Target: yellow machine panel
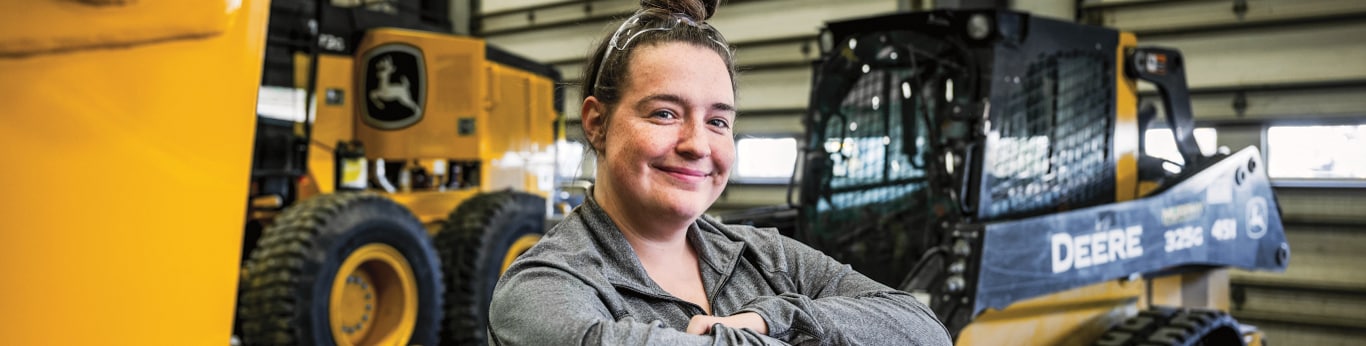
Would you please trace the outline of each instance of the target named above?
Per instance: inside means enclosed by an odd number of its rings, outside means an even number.
[[[1002,310],[991,309],[984,312],[971,324],[963,330],[957,341],[958,345],[1090,345],[1110,326],[1136,313],[1140,308],[1139,301],[1143,294],[1146,283],[1142,280],[1129,281],[1124,280],[1106,282],[1051,294],[1018,302]]]
[[[336,159],[334,151],[327,149],[342,141],[352,140],[357,124],[352,112],[356,106],[353,98],[344,96],[353,94],[355,81],[353,77],[354,61],[350,57],[333,55],[318,55],[317,89],[322,91],[314,95],[315,114],[312,128],[311,141],[322,145],[309,145],[309,166],[313,173],[312,178],[321,193],[329,193],[333,191],[336,183],[334,173]],[[300,54],[296,59],[299,70],[307,71],[308,58]],[[328,92],[339,93],[343,96],[329,102]],[[296,79],[296,81],[307,81],[306,77]],[[307,85],[297,85],[302,89]]]
[[[7,345],[226,345],[231,337],[241,244],[241,228],[250,173],[255,108],[269,1],[147,1],[0,1],[0,88],[6,107],[0,138],[6,169],[0,170],[9,202],[0,214],[0,276],[6,284],[0,297],[0,331]]]
[[[243,24],[233,16],[246,6],[232,1],[189,2],[176,0],[142,0],[138,1],[8,1],[1,7],[0,20],[0,56],[22,56],[81,51],[92,49],[135,46],[165,41],[180,41],[218,37],[231,28],[241,29]]]
[[[1115,119],[1113,155],[1116,159],[1115,168],[1115,201],[1128,201],[1142,196],[1139,190],[1140,183],[1138,177],[1139,135],[1139,127],[1137,111],[1137,84],[1135,80],[1125,75],[1122,69],[1116,69],[1116,90]],[[1119,36],[1119,41],[1116,48],[1116,66],[1125,66],[1125,52],[1137,48],[1137,41],[1133,33],[1121,32]]]
[[[481,156],[493,159],[486,167],[485,172],[490,190],[509,188],[545,194],[551,189],[554,159],[551,155],[554,136],[553,132],[556,115],[552,101],[553,86],[550,80],[531,73],[497,64],[489,64],[490,87],[489,94],[491,106],[489,116],[500,120],[486,122],[486,132],[494,134],[523,133],[527,136],[489,136]]]
[[[356,127],[356,138],[365,143],[367,157],[392,159],[439,158],[478,160],[482,143],[478,138],[489,133],[482,126],[486,121],[488,80],[484,62],[485,42],[476,39],[397,29],[370,30],[358,46],[357,76],[367,76],[358,78],[355,95],[359,117]]]

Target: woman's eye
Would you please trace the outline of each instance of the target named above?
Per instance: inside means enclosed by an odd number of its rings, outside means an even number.
[[[713,119],[709,121],[710,125],[722,128],[728,128],[731,126],[730,125],[726,120],[722,119]]]
[[[668,119],[674,119],[679,117],[673,112],[666,110],[662,110],[652,113],[651,116],[654,117]]]

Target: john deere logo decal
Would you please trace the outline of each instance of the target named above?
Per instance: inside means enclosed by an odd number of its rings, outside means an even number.
[[[364,81],[359,95],[363,100],[364,106],[362,110],[364,122],[371,126],[382,129],[397,129],[409,126],[417,122],[422,118],[425,99],[425,68],[421,54],[415,47],[403,44],[389,44],[374,48],[364,55]]]
[[[1266,235],[1268,228],[1268,204],[1264,197],[1257,196],[1247,201],[1245,212],[1247,227],[1247,235],[1252,239],[1259,239]]]

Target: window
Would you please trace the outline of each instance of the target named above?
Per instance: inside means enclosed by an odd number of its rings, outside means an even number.
[[[891,138],[887,136],[880,136],[876,137],[856,137],[844,138],[843,142],[836,139],[828,139],[825,143],[825,150],[831,154],[832,166],[831,174],[836,177],[847,177],[853,181],[864,183],[875,181],[880,181],[883,177],[887,146],[891,143]],[[903,168],[899,161],[891,161],[892,170],[899,172]]]
[[[347,8],[351,7],[364,6],[367,10],[391,14],[398,14],[397,0],[332,0],[331,3],[333,6]]]
[[[306,122],[306,106],[308,98],[304,89],[262,85],[258,88],[257,112],[260,116],[270,118],[299,123]]]
[[[1266,138],[1268,174],[1274,179],[1366,179],[1366,125],[1347,125],[1343,126],[1272,126],[1268,128]]]
[[[796,138],[742,138],[737,143],[737,150],[736,167],[734,178],[739,182],[772,183],[787,183],[792,175],[795,162],[798,156],[798,151]]]
[[[1184,165],[1185,163],[1177,148],[1175,140],[1171,130],[1167,128],[1157,128],[1153,129],[1148,129],[1144,135],[1145,151],[1147,155],[1156,157],[1174,162],[1178,165]],[[1196,142],[1200,148],[1202,154],[1206,156],[1212,155],[1216,152],[1217,138],[1217,131],[1213,128],[1196,128],[1193,132]]]
[[[569,179],[590,178],[594,175],[595,161],[592,154],[587,151],[584,143],[576,141],[571,141],[561,140],[556,142],[557,158],[557,174],[560,179]]]

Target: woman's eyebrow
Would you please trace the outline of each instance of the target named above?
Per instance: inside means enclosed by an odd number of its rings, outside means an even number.
[[[651,94],[639,100],[636,104],[637,109],[646,107],[649,103],[659,101],[671,103],[679,105],[685,105],[688,103],[686,99],[680,96],[673,94]]]
[[[717,103],[712,104],[711,109],[715,111],[722,111],[734,113],[736,112],[736,108],[730,104],[717,102]]]
[[[636,108],[644,108],[648,103],[658,101],[673,103],[679,105],[685,105],[689,104],[688,100],[681,96],[674,94],[652,94],[643,98],[636,103]],[[717,111],[736,112],[736,108],[732,105],[727,103],[719,102],[711,105],[710,110]]]

